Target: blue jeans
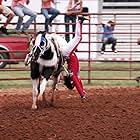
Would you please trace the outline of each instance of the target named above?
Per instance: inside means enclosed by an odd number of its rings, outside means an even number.
[[[16,30],[19,30],[24,31],[29,28],[29,27],[35,19],[37,15],[37,14],[28,8],[22,5],[18,5],[20,6],[15,6],[13,9],[14,13],[18,16],[19,16],[16,28]],[[23,17],[26,15],[30,16],[31,17],[23,24],[23,23]],[[21,27],[22,23],[23,25],[22,29]]]
[[[41,8],[41,13],[44,15],[45,19],[45,29],[48,33],[48,25],[51,25],[52,22],[55,17],[59,14],[61,13],[56,9],[54,8]],[[50,18],[49,15],[49,14],[51,14]]]
[[[76,24],[76,16],[74,15],[65,15],[64,19],[65,23],[67,23],[65,26],[65,33],[66,31],[65,38],[68,43],[70,40],[70,34],[67,32],[70,32],[70,28],[69,30],[70,26],[69,24],[71,21],[72,25],[72,32],[75,32]],[[74,36],[76,34],[73,34],[73,38]]]
[[[102,46],[101,51],[105,51],[106,48],[104,47],[108,44],[112,44],[111,48],[113,52],[114,51],[117,49],[115,47],[117,43],[117,39],[113,37],[109,37],[111,38],[104,38],[102,39],[103,43]]]

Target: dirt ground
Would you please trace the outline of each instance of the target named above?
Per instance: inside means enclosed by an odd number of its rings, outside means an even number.
[[[47,100],[47,103],[38,102],[38,110],[35,111],[31,110],[32,98],[31,93],[32,89],[8,89],[6,90],[0,89],[0,140],[140,140],[140,88],[136,87],[113,87],[109,88],[105,87],[86,87],[87,95],[86,102],[82,103],[76,90],[70,91],[66,89],[62,88],[57,91],[55,101],[53,105],[49,105],[50,97],[47,93],[47,90],[45,95]]]

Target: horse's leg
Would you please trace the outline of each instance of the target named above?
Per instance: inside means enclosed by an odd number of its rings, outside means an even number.
[[[47,83],[47,82],[46,78],[44,78],[41,83],[40,86],[40,92],[38,96],[38,100],[42,101],[43,100],[43,96],[42,96],[45,90]]]
[[[56,88],[56,86],[58,82],[58,77],[55,77],[54,75],[53,80],[52,90],[51,103],[55,102],[54,101],[54,96]]]
[[[32,83],[33,89],[32,94],[33,98],[32,109],[35,109],[33,110],[37,109],[37,106],[36,101],[37,103],[38,90],[39,79],[32,79]]]

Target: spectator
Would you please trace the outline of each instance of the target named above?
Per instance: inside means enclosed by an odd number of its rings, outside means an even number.
[[[60,15],[60,12],[56,9],[52,7],[52,4],[54,4],[54,0],[42,0],[41,13],[44,15],[45,19],[45,31],[48,32],[49,32],[49,30],[48,26],[52,26],[52,22],[59,13]],[[49,15],[49,14],[51,14],[50,18]]]
[[[0,14],[3,14],[6,18],[7,16],[7,19],[3,26],[1,28],[0,26],[0,31],[5,34],[8,35],[7,29],[6,28],[9,23],[10,23],[14,16],[14,14],[12,10],[6,6],[2,5],[2,0],[0,0]]]
[[[22,32],[20,33],[25,33],[25,29],[26,31],[35,19],[37,15],[37,14],[30,9],[25,6],[26,3],[28,5],[30,1],[31,0],[12,0],[12,8],[16,15],[19,16],[16,28],[16,32],[18,33]],[[23,25],[23,19],[25,15],[31,16],[30,17]],[[22,25],[22,29],[21,27]]]
[[[69,42],[70,40],[70,34],[67,32],[70,32],[70,28],[69,30],[70,26],[69,24],[71,21],[72,25],[72,32],[75,32],[76,16],[80,13],[82,12],[83,4],[83,0],[69,0],[68,5],[66,11],[66,13],[64,17],[65,24],[66,22],[65,29],[66,32],[65,37],[66,41]],[[74,38],[74,33],[73,36]]]
[[[117,53],[117,51],[115,47],[116,45],[116,38],[113,37],[113,32],[115,27],[115,23],[114,22],[110,20],[110,22],[109,20],[107,24],[103,24],[102,22],[103,31],[102,42],[103,42],[101,50],[101,54],[104,54],[105,50],[105,46],[108,44],[112,44],[111,48],[114,53]]]

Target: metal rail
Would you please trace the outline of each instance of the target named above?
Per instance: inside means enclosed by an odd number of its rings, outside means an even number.
[[[88,22],[84,23],[84,27],[86,28],[86,31],[83,31],[83,36],[85,36],[80,45],[82,46],[86,46],[86,49],[80,49],[78,50],[78,54],[87,54],[87,59],[79,58],[80,63],[86,65],[86,68],[85,66],[81,67],[81,72],[87,73],[87,77],[82,77],[82,80],[86,80],[88,84],[90,84],[92,80],[133,80],[137,79],[132,75],[132,72],[139,72],[140,68],[140,67],[135,68],[133,65],[135,63],[139,63],[140,61],[140,55],[139,57],[140,50],[140,46],[137,45],[137,40],[139,36],[140,33],[138,29],[140,28],[140,23],[139,16],[140,18],[140,13],[89,13],[90,18],[92,19]],[[109,19],[105,16],[109,16],[107,15],[111,15],[114,19],[119,30],[115,29],[114,34],[114,35],[118,37],[117,43],[118,45],[118,53],[113,55],[111,51],[107,50],[105,55],[104,56],[100,55],[100,51],[93,48],[97,48],[101,46],[102,41],[93,38],[103,34],[102,30],[101,32],[95,30],[101,25],[97,21],[100,15],[105,22]],[[118,77],[114,76],[113,78],[103,77],[93,77],[94,72],[99,72],[101,73],[106,71],[107,72],[113,71],[111,72],[128,72],[130,76],[124,77]],[[122,63],[127,64],[127,68],[117,68],[115,69],[111,67],[109,68],[96,68],[95,65],[102,64],[106,64],[111,62],[110,66],[117,63],[122,65]],[[9,68],[0,69],[0,72],[15,71],[25,71],[29,72],[29,67],[12,67],[11,64]],[[36,20],[33,24],[33,32],[30,31],[29,34],[33,34],[37,32],[37,26],[40,25],[44,26],[44,23],[38,23]],[[27,80],[31,79],[29,77],[25,78],[26,77],[16,78],[1,78],[0,76],[0,81],[9,80]],[[21,59],[1,59],[0,62],[22,62],[25,60]],[[67,23],[60,22],[58,23],[53,23],[53,25],[61,26],[65,26]],[[13,53],[16,51],[10,51],[0,50],[0,53]],[[59,31],[58,34],[65,35],[65,31]],[[132,19],[133,17],[134,15],[138,17],[134,17],[135,19],[138,18],[137,23],[136,21]],[[91,56],[96,55],[99,57],[94,58]],[[20,50],[15,53],[23,52],[23,50]],[[131,20],[129,20],[128,16],[132,16]],[[111,56],[118,55],[117,58]],[[69,32],[69,34],[73,34],[73,32]],[[107,58],[108,57],[112,57],[112,58],[113,59]],[[61,13],[61,16],[65,14]],[[13,24],[17,24],[15,23],[10,23]],[[135,56],[135,59],[132,57]],[[127,26],[128,29],[126,29]],[[124,28],[125,25],[125,29]]]

